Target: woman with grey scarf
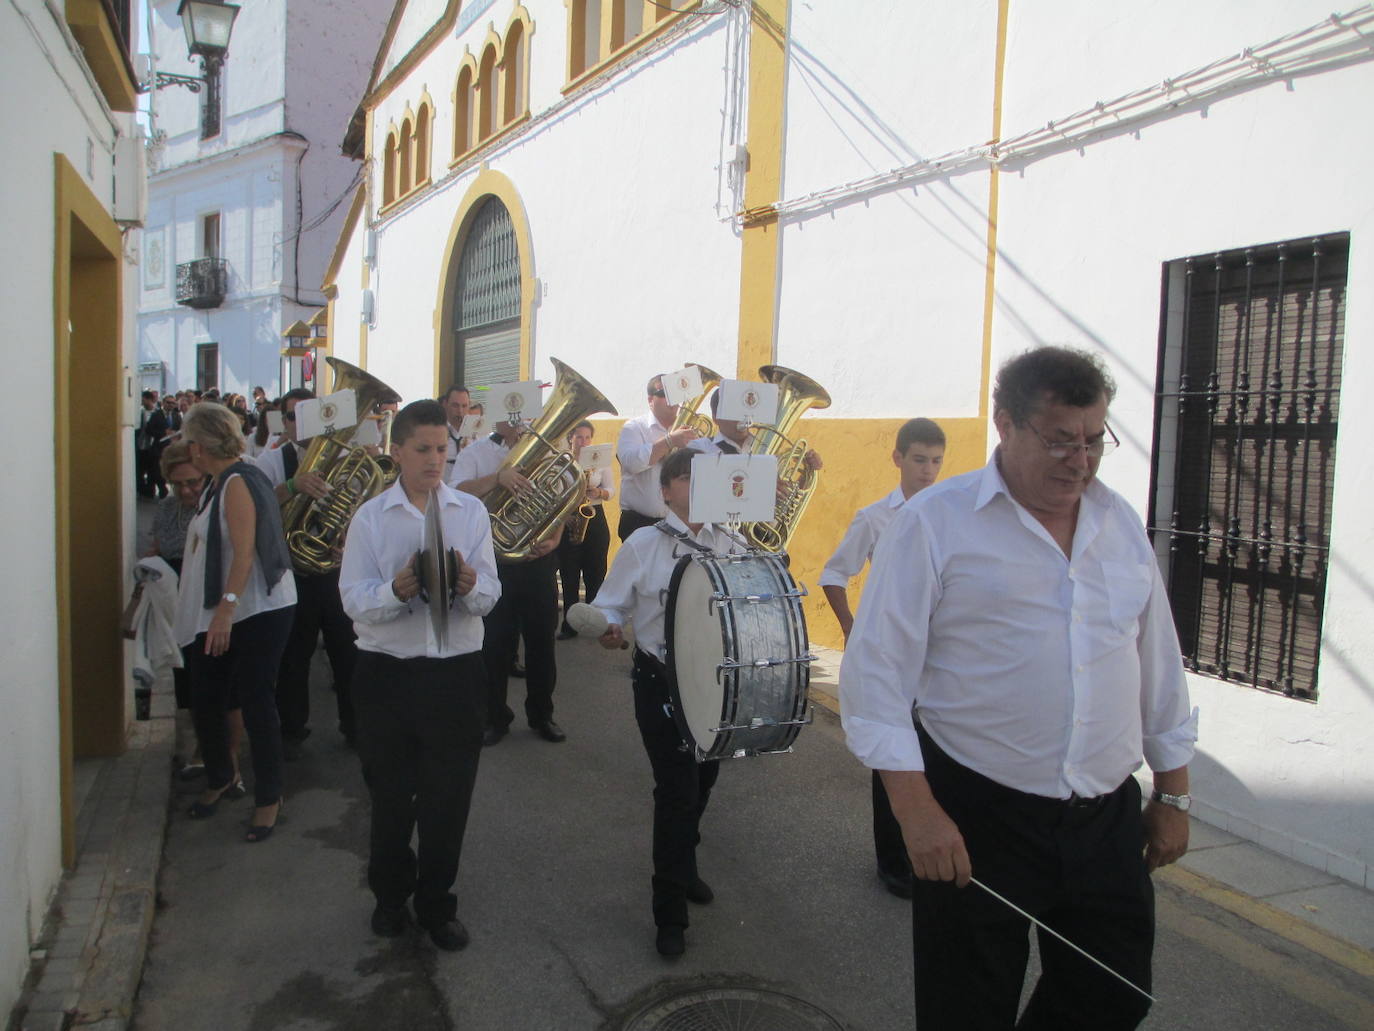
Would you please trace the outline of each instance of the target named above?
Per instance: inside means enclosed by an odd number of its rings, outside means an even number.
[[[235,782],[224,716],[229,708],[240,705],[253,757],[255,809],[245,840],[259,843],[272,835],[279,815],[282,795],[282,746],[274,693],[277,669],[291,626],[296,598],[294,578],[288,575],[290,560],[272,487],[261,471],[242,459],[244,442],[238,417],[223,405],[201,402],[187,411],[182,430],[195,469],[212,478],[186,534],[176,628],[177,639],[191,661],[192,709],[206,770],[207,788],[189,810],[191,818],[209,818]]]

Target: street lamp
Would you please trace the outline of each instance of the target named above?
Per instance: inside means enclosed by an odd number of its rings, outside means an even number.
[[[181,0],[178,10],[187,41],[188,56],[198,56],[202,59],[203,77],[179,75],[157,71],[150,82],[143,84],[140,93],[173,85],[183,86],[198,94],[204,85],[206,94],[202,111],[202,140],[218,135],[220,125],[219,73],[225,59],[234,22],[240,9],[238,5],[225,3],[220,0]]]

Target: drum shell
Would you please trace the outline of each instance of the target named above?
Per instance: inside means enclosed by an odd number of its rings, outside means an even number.
[[[806,714],[809,675],[806,624],[796,585],[781,557],[769,554],[726,556],[691,554],[680,559],[671,579],[665,625],[668,648],[667,669],[674,718],[684,739],[699,761],[790,750]],[[713,673],[718,662],[753,662],[765,659],[785,659],[778,665],[724,669],[715,674],[714,684],[719,686],[719,712],[703,669],[709,665]],[[753,602],[723,600],[709,605],[706,596],[766,595],[770,600]],[[702,733],[702,698],[710,707],[709,731]],[[763,719],[765,726],[748,727],[754,718]]]

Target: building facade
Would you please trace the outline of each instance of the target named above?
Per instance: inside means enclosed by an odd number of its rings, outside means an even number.
[[[234,25],[229,56],[220,73],[218,105],[208,104],[208,90],[163,89],[149,98],[152,135],[148,222],[143,234],[138,319],[140,378],[145,389],[213,388],[245,394],[260,384],[273,396],[310,378],[310,365],[283,355],[283,332],[296,321],[308,321],[325,303],[319,284],[346,211],[357,166],[338,151],[390,6],[378,0],[343,5],[321,0],[270,0],[243,5]],[[176,0],[148,4],[148,38],[153,68],[175,74],[196,74],[199,70],[188,57]]]
[[[0,692],[5,718],[0,729],[0,1012],[10,1012],[28,970],[29,956],[65,866],[75,858],[73,760],[118,754],[124,747],[133,699],[119,623],[133,547],[132,451],[137,399],[132,323],[134,274],[129,235],[140,218],[142,142],[134,127],[135,88],[130,53],[130,3],[75,0],[59,4],[17,0],[0,10],[0,35],[6,40],[0,83],[12,101],[0,117],[14,145],[0,158],[6,184],[0,214],[14,243],[25,248],[8,260],[0,294],[11,317],[5,348],[10,413],[30,431],[0,462],[10,486],[0,537],[0,558],[13,585],[0,613],[0,648],[6,664]]]
[[[800,431],[825,457],[824,483],[793,543],[793,571],[812,584],[855,508],[889,491],[894,430],[909,416],[935,417],[949,433],[948,474],[982,465],[994,445],[989,382],[1004,359],[1036,343],[1063,342],[1100,352],[1120,385],[1111,421],[1124,446],[1103,463],[1102,478],[1134,502],[1155,543],[1171,593],[1203,732],[1193,780],[1201,818],[1362,885],[1374,865],[1374,764],[1369,763],[1374,644],[1357,629],[1370,618],[1370,473],[1358,454],[1366,414],[1349,400],[1372,371],[1355,342],[1370,332],[1371,211],[1361,182],[1374,141],[1366,122],[1343,115],[1374,87],[1367,5],[1339,15],[1306,0],[1198,5],[1170,0],[1129,9],[1076,1],[1047,12],[1001,0],[930,4],[603,0],[405,0],[394,9],[350,143],[364,174],[326,276],[332,349],[415,399],[451,383],[551,377],[551,355],[566,361],[610,397],[624,418],[643,411],[646,379],[691,360],[746,379],[770,361],[798,369],[826,386],[833,404],[802,419]],[[815,591],[807,606],[812,640],[839,645],[836,626]],[[620,420],[602,417],[597,437],[611,440]]]

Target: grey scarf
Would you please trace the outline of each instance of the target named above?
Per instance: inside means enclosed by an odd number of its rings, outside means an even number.
[[[248,488],[256,510],[255,544],[256,558],[262,570],[269,595],[292,564],[284,533],[279,505],[272,485],[263,472],[248,462],[240,461],[223,472],[207,492],[206,499],[210,509],[206,538],[206,549],[204,593],[204,608],[211,609],[218,605],[223,595],[222,570],[223,543],[221,539],[219,513],[221,486],[232,474],[238,474]]]

